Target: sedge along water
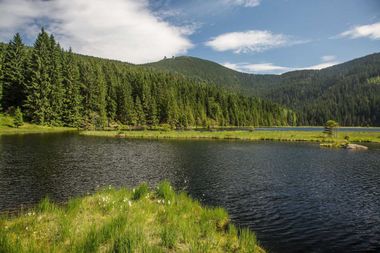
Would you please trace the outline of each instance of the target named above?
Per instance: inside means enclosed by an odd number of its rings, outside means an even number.
[[[115,187],[127,186],[132,187],[144,181],[152,185],[166,178],[179,190],[184,190],[204,204],[225,207],[236,225],[248,227],[255,231],[261,244],[270,252],[380,252],[380,145],[369,145],[369,151],[356,152],[340,149],[320,149],[318,144],[300,143],[227,141],[133,140],[97,137],[87,137],[74,134],[36,134],[32,135],[0,136],[0,211],[18,210],[22,207],[29,207],[47,195],[52,199],[59,202],[64,201],[73,196],[79,196],[94,192],[97,188],[111,185]]]

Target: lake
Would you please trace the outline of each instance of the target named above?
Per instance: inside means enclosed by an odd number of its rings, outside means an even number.
[[[380,252],[380,145],[368,145],[370,150],[358,152],[336,149],[321,149],[317,144],[301,143],[225,141],[133,140],[82,136],[67,133],[65,134],[42,134],[11,136],[0,136],[0,211],[13,210],[32,205],[47,195],[54,200],[61,202],[72,196],[84,195],[93,192],[98,188],[110,185],[117,187],[124,186],[132,187],[144,181],[153,185],[164,179],[169,179],[178,190],[185,190],[193,197],[205,204],[226,207],[234,223],[249,227],[257,233],[258,240],[270,252]]]

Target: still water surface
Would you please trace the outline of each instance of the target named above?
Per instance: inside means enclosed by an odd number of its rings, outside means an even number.
[[[82,195],[94,191],[98,187],[111,185],[132,187],[144,181],[154,184],[163,179],[169,179],[177,189],[185,189],[190,195],[206,204],[222,206],[228,210],[235,224],[252,228],[263,246],[271,252],[380,252],[380,145],[370,145],[370,150],[362,152],[343,150],[320,149],[317,144],[268,142],[216,141],[164,141],[132,140],[78,136],[74,134],[39,134],[19,136],[0,136],[0,211],[15,209],[36,203],[46,195],[57,201],[63,201],[72,196]]]

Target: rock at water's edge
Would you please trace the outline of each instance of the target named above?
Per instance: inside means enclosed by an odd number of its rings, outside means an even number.
[[[345,148],[347,149],[362,150],[366,150],[369,148],[367,147],[362,145],[354,144],[347,144]]]

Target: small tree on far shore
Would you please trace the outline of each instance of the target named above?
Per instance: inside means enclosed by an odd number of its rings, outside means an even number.
[[[337,132],[338,132],[337,130],[338,126],[339,126],[337,122],[333,120],[328,120],[325,124],[324,128],[324,132],[322,132],[326,134],[330,137],[334,137],[337,138]]]
[[[16,111],[15,109],[14,124],[16,127],[17,128],[23,125],[24,124],[23,119],[23,115],[19,107],[17,107]]]

